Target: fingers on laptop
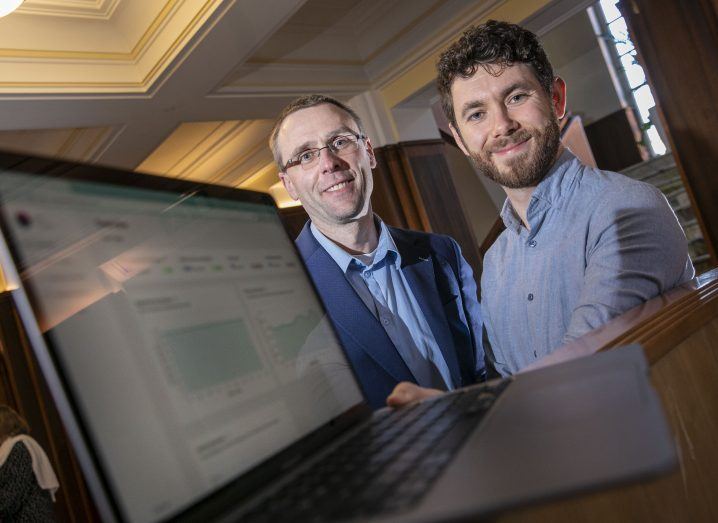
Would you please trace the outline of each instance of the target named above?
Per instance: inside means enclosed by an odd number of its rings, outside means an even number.
[[[401,407],[410,403],[441,394],[442,392],[436,389],[424,388],[409,382],[400,382],[394,389],[387,399],[387,405],[394,408]]]

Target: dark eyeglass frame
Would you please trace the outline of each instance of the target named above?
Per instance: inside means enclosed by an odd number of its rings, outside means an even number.
[[[362,134],[348,133],[337,135],[332,138],[331,142],[320,148],[310,148],[303,151],[287,161],[283,168],[284,173],[291,167],[300,166],[305,170],[311,169],[319,158],[323,149],[328,149],[334,154],[341,156],[346,156],[358,150],[359,142],[368,138]],[[352,143],[356,145],[352,148],[349,144],[343,148],[338,148],[333,144],[340,138],[348,139]],[[302,163],[301,157],[307,153],[311,154],[311,158],[306,163]]]

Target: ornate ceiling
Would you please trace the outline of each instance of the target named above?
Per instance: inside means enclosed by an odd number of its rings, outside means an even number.
[[[390,109],[431,83],[436,56],[466,25],[491,17],[520,21],[539,16],[556,4],[579,4],[578,0],[167,0],[27,0],[18,11],[0,20],[0,147],[267,191],[278,179],[266,142],[274,115],[296,95],[320,91],[346,100],[367,90],[376,90]]]

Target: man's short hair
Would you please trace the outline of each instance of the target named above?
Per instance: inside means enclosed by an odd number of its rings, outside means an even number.
[[[544,90],[551,95],[554,78],[553,68],[535,34],[517,25],[499,21],[490,20],[482,25],[469,27],[457,41],[442,54],[437,65],[438,73],[437,82],[443,109],[448,120],[456,127],[456,121],[451,93],[451,87],[456,77],[471,78],[480,66],[488,73],[498,77],[506,68],[518,63],[526,64],[531,67]]]
[[[302,96],[294,100],[283,109],[276,121],[271,132],[269,143],[275,161],[279,168],[283,170],[284,164],[279,149],[277,140],[280,128],[285,119],[291,114],[300,110],[324,104],[331,104],[338,107],[350,115],[356,124],[361,135],[366,135],[363,124],[356,112],[345,104],[331,97],[320,94],[311,94]]]

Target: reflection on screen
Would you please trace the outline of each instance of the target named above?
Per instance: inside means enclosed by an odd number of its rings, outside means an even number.
[[[196,196],[179,201],[176,194],[91,183],[2,173],[0,187],[5,218],[22,262],[19,268],[24,284],[34,291],[37,320],[55,347],[123,509],[130,521],[151,521],[174,514],[358,402],[362,397],[321,307],[272,207]]]

